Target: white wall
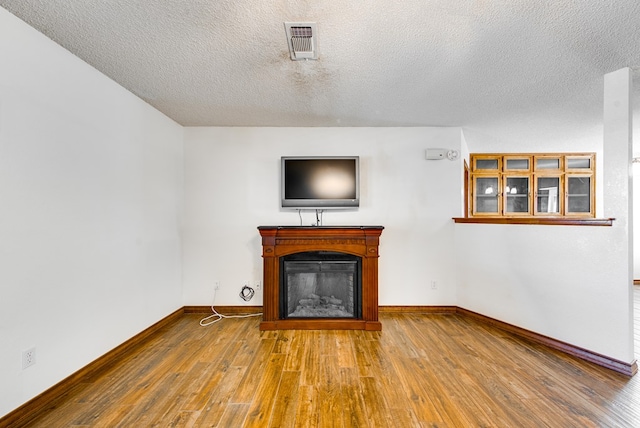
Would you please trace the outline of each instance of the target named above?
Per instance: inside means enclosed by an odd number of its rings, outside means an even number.
[[[455,230],[458,279],[458,306],[627,363],[633,362],[633,319],[631,298],[631,274],[632,260],[628,245],[631,231],[628,204],[630,196],[627,185],[629,178],[629,141],[607,141],[607,136],[620,125],[604,120],[605,138],[597,146],[585,147],[581,150],[597,152],[598,214],[616,218],[612,227],[469,224],[457,224]],[[555,146],[555,152],[572,151],[573,142],[552,141],[547,143]],[[625,107],[622,99],[614,98],[608,104]]]
[[[179,225],[182,201],[182,128],[0,7],[0,181],[0,412],[2,416],[182,306]],[[37,364],[22,371],[22,351],[35,346]]]
[[[632,180],[633,206],[633,224],[638,226],[633,228],[633,243],[634,265],[634,279],[640,280],[640,163],[634,163],[632,166],[632,172],[633,176]],[[640,153],[636,152],[635,157],[640,157]]]
[[[455,231],[458,262],[458,306],[625,362],[632,362],[633,354],[627,335],[630,327],[626,305],[628,301],[620,292],[620,273],[621,263],[618,252],[606,250],[615,248],[615,229],[606,227],[458,224]]]
[[[257,229],[258,225],[300,225],[297,211],[284,211],[279,208],[279,179],[280,157],[294,155],[359,155],[361,164],[361,207],[356,211],[324,212],[324,225],[381,225],[386,228],[381,235],[379,269],[379,301],[381,305],[452,305],[456,304],[452,217],[462,215],[462,160],[426,161],[425,148],[461,149],[461,132],[458,128],[210,128],[185,128],[185,213],[183,251],[184,305],[199,305],[212,303],[214,281],[221,283],[215,302],[220,305],[262,305],[262,293],[257,293],[252,301],[246,303],[237,296],[244,282],[254,282],[262,278],[261,240]],[[311,211],[304,214],[304,225],[310,224],[316,219]],[[431,280],[437,281],[437,290],[430,289]]]

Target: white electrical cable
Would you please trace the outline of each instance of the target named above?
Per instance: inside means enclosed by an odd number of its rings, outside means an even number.
[[[262,316],[262,313],[250,314],[228,315],[224,315],[217,312],[214,307],[215,299],[215,288],[214,293],[213,301],[211,307],[213,314],[206,317],[200,320],[200,325],[204,327],[211,325],[223,319],[228,318],[245,318],[257,316]],[[212,318],[216,318],[214,320],[210,321]]]

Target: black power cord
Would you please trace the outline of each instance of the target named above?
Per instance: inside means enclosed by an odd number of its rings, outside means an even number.
[[[254,289],[250,287],[245,285],[241,290],[240,294],[239,295],[244,301],[248,301],[251,300],[255,293]]]
[[[208,326],[226,318],[245,318],[258,316],[262,316],[262,313],[251,314],[237,315],[224,315],[217,312],[214,306],[214,304],[212,301],[211,309],[213,314],[206,317],[200,321],[200,326]],[[214,292],[214,297],[213,301],[215,302],[215,289]]]

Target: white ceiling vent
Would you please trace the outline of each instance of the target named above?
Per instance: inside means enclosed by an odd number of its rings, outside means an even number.
[[[293,60],[306,60],[311,59],[315,60],[318,58],[317,49],[317,30],[316,23],[303,22],[302,23],[284,22],[291,58]]]

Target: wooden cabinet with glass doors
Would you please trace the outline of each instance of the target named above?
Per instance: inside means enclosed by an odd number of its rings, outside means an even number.
[[[594,174],[594,169],[595,155],[572,155],[565,158],[565,196],[566,202],[565,211],[565,215],[583,216],[594,216],[595,195],[594,189],[595,185]]]
[[[471,157],[472,172],[471,181],[472,179],[471,191],[473,195],[473,200],[470,205],[474,216],[495,216],[502,212],[502,202],[500,197],[501,181],[500,174],[502,170],[502,157],[493,155],[476,155]]]
[[[595,155],[591,153],[581,154],[472,154],[470,158],[472,166],[470,176],[469,197],[470,217],[521,217],[526,216],[563,217],[595,217],[594,190],[594,169]]]

